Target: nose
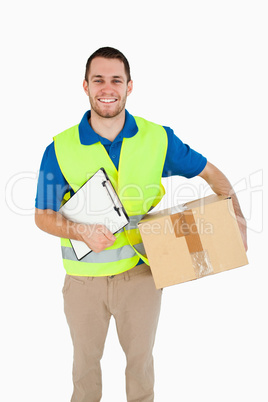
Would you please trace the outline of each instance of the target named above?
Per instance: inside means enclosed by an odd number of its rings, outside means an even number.
[[[110,82],[106,82],[103,84],[103,88],[102,86],[101,91],[103,95],[112,94],[114,89],[113,88],[112,84],[108,83]]]

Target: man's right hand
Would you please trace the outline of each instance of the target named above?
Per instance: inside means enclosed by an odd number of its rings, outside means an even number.
[[[116,238],[113,234],[105,225],[99,224],[90,225],[82,224],[77,224],[77,232],[80,237],[80,240],[86,243],[90,249],[96,253],[98,253],[102,251],[108,247],[110,247],[115,243]]]

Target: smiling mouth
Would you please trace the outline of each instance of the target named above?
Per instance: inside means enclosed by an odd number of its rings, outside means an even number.
[[[115,103],[117,100],[117,98],[98,98],[98,101],[102,103],[108,104]]]

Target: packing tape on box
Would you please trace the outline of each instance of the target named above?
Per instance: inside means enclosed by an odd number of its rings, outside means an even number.
[[[192,259],[193,265],[197,279],[211,274],[214,272],[209,257],[207,250],[202,250],[204,251],[190,253]]]
[[[196,278],[200,278],[211,274],[214,272],[207,250],[204,250],[201,241],[197,226],[194,218],[192,210],[184,210],[186,211],[171,215],[171,219],[173,226],[174,232],[176,237],[185,237],[189,252],[191,256]]]

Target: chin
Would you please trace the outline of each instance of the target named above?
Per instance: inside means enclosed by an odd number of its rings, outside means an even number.
[[[118,110],[110,111],[104,111],[97,108],[92,107],[92,108],[95,112],[97,114],[101,117],[106,118],[112,118],[117,116],[124,110],[125,106],[125,104],[123,107],[116,109]]]

